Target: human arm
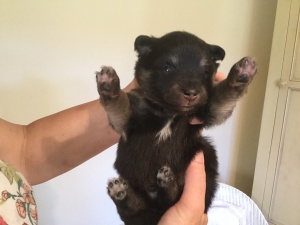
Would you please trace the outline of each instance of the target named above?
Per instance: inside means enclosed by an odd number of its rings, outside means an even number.
[[[96,100],[82,105],[76,106],[52,115],[42,118],[24,126],[10,123],[0,119],[0,158],[14,166],[19,171],[24,174],[30,184],[35,185],[46,181],[70,170],[96,155],[117,142],[119,136],[111,127],[108,122],[107,115],[98,100]],[[123,90],[127,91],[137,86],[134,80]]]
[[[42,118],[27,125],[19,125],[10,123],[0,119],[0,159],[4,160],[12,165],[26,177],[30,184],[35,185],[46,181],[64,173],[70,170],[96,155],[117,142],[119,136],[109,125],[106,113],[98,100],[71,108],[55,114]],[[134,80],[123,90],[127,91],[137,87],[136,81]],[[222,77],[222,73],[217,72],[215,80],[218,81],[219,77]]]
[[[106,113],[98,101],[94,101],[74,107],[38,120],[26,126],[22,126],[9,123],[1,120],[0,135],[7,137],[0,142],[0,158],[10,163],[18,170],[24,174],[27,179],[32,185],[41,183],[68,171],[104,150],[118,141],[118,136],[109,125]]]
[[[175,224],[180,225],[205,225],[209,222],[206,214],[204,214],[205,204],[206,178],[204,163],[204,157],[202,152],[199,152],[189,166],[186,172],[185,184],[184,188],[183,193],[179,201],[165,213],[158,224],[159,225],[171,225]]]

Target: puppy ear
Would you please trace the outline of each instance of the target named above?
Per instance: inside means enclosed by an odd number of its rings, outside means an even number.
[[[134,44],[135,51],[137,51],[139,56],[141,56],[147,54],[152,51],[153,46],[155,42],[156,38],[143,35],[141,35],[137,37]]]
[[[210,47],[212,54],[214,60],[216,61],[223,60],[225,56],[225,52],[224,49],[216,45],[210,45]]]

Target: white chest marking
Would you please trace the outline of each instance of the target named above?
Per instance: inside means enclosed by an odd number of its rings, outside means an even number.
[[[158,143],[162,141],[164,141],[172,135],[171,125],[173,121],[173,119],[170,119],[162,129],[158,132],[156,136],[158,139]]]

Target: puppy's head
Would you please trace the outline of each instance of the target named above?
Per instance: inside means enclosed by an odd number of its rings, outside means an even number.
[[[194,35],[184,32],[172,32],[160,38],[145,36],[140,36],[135,39],[135,49],[138,54],[138,58],[135,69],[135,76],[140,87],[144,92],[146,97],[150,100],[162,106],[168,111],[176,113],[193,113],[197,108],[207,104],[213,84],[213,79],[218,67],[218,61],[223,60],[225,52],[221,47],[208,44]]]

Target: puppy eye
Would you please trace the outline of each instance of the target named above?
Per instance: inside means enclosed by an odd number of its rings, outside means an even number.
[[[171,69],[169,65],[165,65],[163,69],[164,69],[165,72],[171,72]]]
[[[168,73],[172,71],[173,71],[174,67],[168,63],[167,63],[163,66],[163,70]]]

